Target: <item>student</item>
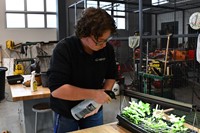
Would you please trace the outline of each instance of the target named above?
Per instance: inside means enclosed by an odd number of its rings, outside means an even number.
[[[63,133],[67,132],[91,127],[103,124],[103,115],[102,106],[90,113],[80,120],[75,120],[71,114],[71,108],[75,106],[82,101],[86,99],[91,99],[102,105],[111,101],[111,98],[103,91],[107,90],[111,90],[114,84],[117,73],[114,51],[113,47],[108,43],[114,33],[116,33],[116,27],[114,19],[104,10],[100,8],[95,8],[91,7],[84,10],[75,28],[75,36],[72,36],[65,38],[58,43],[54,50],[51,58],[50,67],[48,71],[49,81],[49,87],[51,91],[50,103],[52,109],[55,113],[54,128],[54,133]]]

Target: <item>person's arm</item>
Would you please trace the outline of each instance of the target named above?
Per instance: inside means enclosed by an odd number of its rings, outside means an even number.
[[[91,99],[95,101],[100,104],[103,104],[108,102],[112,99],[104,92],[104,89],[98,89],[100,90],[92,89],[80,88],[72,85],[66,84],[64,85],[63,85],[57,89],[55,90],[51,93],[53,97],[60,98],[58,99],[71,100],[78,100]]]
[[[106,79],[104,83],[103,89],[108,90],[112,90],[113,86],[116,81],[115,79]]]
[[[104,83],[103,90],[111,90],[115,82],[115,80],[113,79],[106,79]],[[101,105],[98,107],[93,111],[85,116],[83,117],[85,118],[90,116],[96,114],[101,106]],[[111,97],[108,102],[107,100],[107,103],[111,101]]]

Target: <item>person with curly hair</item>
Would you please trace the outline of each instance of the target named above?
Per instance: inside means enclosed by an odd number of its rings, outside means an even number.
[[[103,124],[103,115],[102,106],[99,107],[79,120],[74,119],[71,113],[71,109],[82,101],[88,99],[94,100],[97,104],[103,105],[104,103],[108,103],[112,100],[105,92],[105,90],[111,90],[114,84],[117,77],[117,70],[114,51],[113,47],[108,42],[115,33],[117,28],[114,20],[106,11],[100,8],[95,8],[91,7],[84,10],[82,14],[75,27],[75,35],[67,37],[60,41],[58,43],[53,51],[48,72],[49,86],[51,93],[50,100],[50,104],[52,109],[55,113],[54,126],[54,133],[63,133],[77,130],[91,127]]]

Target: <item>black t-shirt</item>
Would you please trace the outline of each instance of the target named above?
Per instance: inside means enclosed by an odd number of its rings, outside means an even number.
[[[91,55],[86,53],[83,49],[80,39],[74,36],[71,36],[60,41],[54,49],[53,54],[51,58],[50,67],[48,71],[49,81],[49,87],[51,92],[61,86],[65,84],[70,84],[78,87],[90,89],[102,89],[104,79],[116,79],[117,72],[115,59],[113,47],[107,43],[106,47],[98,51],[96,51]],[[71,108],[78,104],[78,103],[82,101],[72,101],[55,98],[51,96],[50,98],[51,108],[56,112],[66,117],[72,118],[71,111],[70,113]]]

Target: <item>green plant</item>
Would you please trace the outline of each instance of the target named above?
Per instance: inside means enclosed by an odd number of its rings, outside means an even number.
[[[122,116],[123,116],[126,118],[131,122],[138,125],[139,126],[141,126],[146,130],[150,132],[159,133],[170,133],[185,132],[189,129],[184,126],[185,118],[185,116],[179,117],[174,116],[176,115],[171,114],[169,117],[169,121],[165,120],[164,111],[158,109],[158,104],[154,110],[153,108],[151,113],[150,105],[149,103],[145,103],[141,101],[140,100],[137,104],[135,101],[131,101],[133,102],[130,102],[130,106],[124,108],[122,112]]]

